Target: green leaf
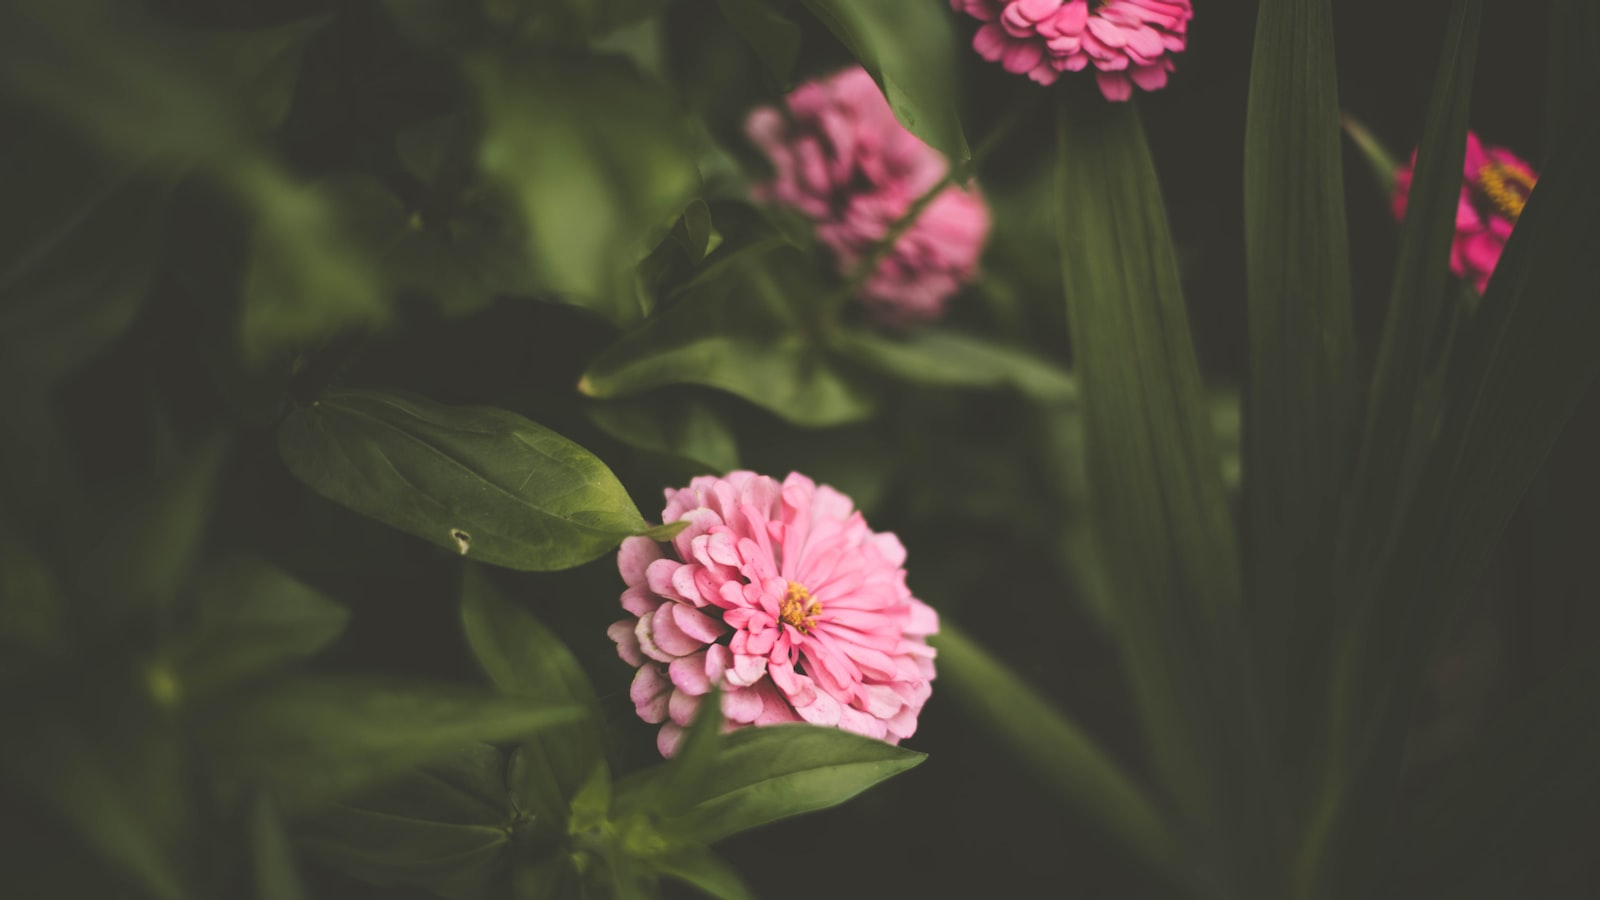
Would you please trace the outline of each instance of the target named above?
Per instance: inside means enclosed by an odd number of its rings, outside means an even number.
[[[197,559],[205,539],[217,481],[227,450],[226,440],[213,437],[152,480],[114,520],[77,566],[77,583],[81,591],[99,601],[112,618],[137,610],[170,606]]]
[[[198,574],[193,592],[197,595],[195,625],[169,652],[169,663],[184,694],[204,694],[242,679],[307,659],[338,638],[348,621],[347,609],[273,566],[252,557],[238,556],[208,566]]]
[[[573,897],[585,897],[586,891],[570,860],[565,853],[535,862],[519,862],[513,874],[513,900],[566,900]]]
[[[907,335],[890,337],[862,331],[838,331],[830,337],[834,346],[849,357],[904,380],[937,387],[980,388],[1011,387],[1042,402],[1071,404],[1077,401],[1078,387],[1073,376],[1062,368],[1023,349],[992,342],[969,334],[929,327]]]
[[[308,344],[315,344],[342,333],[372,326],[387,318],[388,309],[380,263],[408,233],[407,217],[397,198],[371,176],[331,176],[307,186],[295,184],[270,169],[253,172],[242,184],[260,212],[241,286],[240,341],[246,356],[257,365],[268,363]]]
[[[1214,868],[1220,890],[1239,896],[1268,893],[1272,866],[1263,865],[1263,848],[1271,844],[1261,776],[1266,766],[1241,624],[1238,556],[1214,433],[1191,341],[1160,190],[1135,106],[1073,103],[1064,98],[1060,111],[1057,187],[1058,232],[1069,321],[1081,389],[1092,514],[1102,541],[1131,683],[1155,766],[1178,803],[1181,821],[1195,832],[1182,838],[1183,848]]]
[[[728,863],[706,850],[697,848],[678,851],[655,861],[655,865],[661,873],[695,887],[707,896],[721,900],[754,900],[755,896],[736,871]]]
[[[717,0],[720,9],[730,25],[751,48],[771,76],[776,87],[785,91],[793,84],[792,73],[801,48],[802,32],[798,25],[786,15],[772,5],[771,0]]]
[[[847,0],[804,0],[806,6],[828,27],[875,78],[899,121],[911,132],[958,163],[971,158],[955,104],[958,94],[954,77],[959,57],[952,26],[953,17],[945,13],[933,14],[922,0],[880,0],[870,3],[854,3]]]
[[[63,592],[55,574],[26,538],[9,522],[0,519],[0,677],[12,674],[14,665],[24,663],[32,656],[49,656],[61,653],[66,647],[68,625]]]
[[[86,844],[151,897],[161,900],[178,900],[189,895],[173,856],[171,822],[168,812],[150,807],[151,790],[141,790],[104,757],[109,743],[92,738],[78,727],[54,716],[28,725],[0,746],[0,772],[77,831]],[[167,778],[173,767],[156,767],[133,775],[154,781],[159,800],[176,803]],[[115,743],[120,763],[137,765],[138,748],[120,741]]]
[[[673,384],[697,384],[733,393],[801,426],[824,427],[862,420],[875,411],[876,399],[866,386],[826,354],[798,320],[822,290],[816,274],[798,251],[769,254],[759,265],[747,265],[700,288],[602,351],[591,363],[579,384],[579,391],[596,398],[622,397]]]
[[[1259,6],[1246,129],[1244,181],[1248,291],[1249,376],[1244,441],[1246,591],[1261,622],[1258,644],[1269,691],[1268,714],[1279,720],[1306,706],[1298,694],[1305,689],[1290,670],[1325,642],[1336,526],[1355,413],[1355,356],[1331,0],[1269,0]]]
[[[531,234],[530,251],[543,281],[557,291],[572,294],[616,323],[631,324],[641,314],[631,269],[659,239],[700,189],[692,134],[668,92],[619,59],[542,50],[509,58],[479,56],[470,69],[483,103],[488,127],[480,151],[482,171],[505,182],[518,200]]]
[[[1592,647],[1501,717],[1489,735],[1452,766],[1397,846],[1406,848],[1392,860],[1393,869],[1381,879],[1388,897],[1438,896],[1474,900],[1515,896],[1555,849],[1568,843],[1595,823],[1595,810],[1600,807],[1600,770],[1592,764],[1600,754],[1600,707],[1592,701],[1600,687],[1600,647]]]
[[[600,460],[567,439],[511,412],[485,407],[446,407],[411,395],[339,388],[288,415],[279,430],[279,449],[289,470],[324,497],[466,557],[516,569],[546,571],[580,565],[616,547],[623,538],[648,528],[622,486]]]
[[[591,422],[608,434],[638,449],[679,459],[712,473],[721,474],[739,468],[739,453],[732,427],[713,405],[693,396],[653,394],[643,397],[594,403],[587,406],[585,410]]]
[[[1547,78],[1544,143],[1547,155],[1560,145],[1569,130],[1575,130],[1592,111],[1592,103],[1600,88],[1600,62],[1591,49],[1600,43],[1600,6],[1585,0],[1553,0],[1551,5],[1547,57]]]
[[[152,285],[159,264],[169,183],[125,166],[108,166],[47,120],[5,108],[2,117],[14,138],[0,148],[0,180],[12,210],[0,228],[0,327],[0,355],[9,359],[29,382],[28,389],[43,392],[119,337],[135,319]]]
[[[1435,81],[1435,89],[1410,193],[1389,309],[1366,414],[1352,508],[1343,519],[1345,558],[1357,569],[1373,568],[1392,536],[1396,508],[1403,508],[1427,435],[1417,425],[1434,417],[1422,385],[1453,315],[1446,305],[1454,296],[1447,264],[1454,235],[1481,7],[1479,0],[1462,0],[1454,5]]]
[[[252,823],[252,837],[256,893],[257,900],[306,900],[306,894],[282,820],[270,795],[264,792],[259,795],[255,805]]]
[[[572,798],[603,758],[604,738],[594,691],[580,664],[558,637],[524,609],[512,604],[497,590],[483,570],[469,565],[464,574],[461,615],[468,642],[481,668],[504,694],[544,703],[576,705],[587,710],[589,715],[570,725],[554,728],[532,739],[521,749],[513,767],[512,789],[519,805],[534,814],[534,834],[564,835]]]
[[[381,886],[420,888],[454,900],[486,900],[504,895],[514,854],[511,835],[515,814],[506,785],[506,754],[487,744],[473,744],[384,783],[380,788],[324,809],[296,824],[297,844],[324,863],[361,880]]]
[[[677,840],[708,843],[773,821],[838,805],[877,783],[920,764],[925,755],[837,729],[795,724],[742,729],[720,737],[716,764],[686,812],[662,824],[664,832]],[[619,809],[634,809],[639,801],[659,795],[662,779],[672,777],[670,762],[631,777],[620,786]]]
[[[519,699],[495,697],[458,686],[365,678],[301,677],[213,713],[203,732],[225,790],[244,780],[260,780],[275,789],[288,810],[304,810],[348,794],[422,764],[458,752],[465,744],[521,738],[581,718],[586,712],[577,704],[538,704]]]
[[[1014,673],[945,619],[933,641],[938,651],[940,695],[953,699],[967,717],[970,726],[1000,743],[1041,783],[1077,812],[1124,845],[1130,853],[1157,870],[1167,869],[1176,861],[1161,813],[1141,788],[1091,738]]]

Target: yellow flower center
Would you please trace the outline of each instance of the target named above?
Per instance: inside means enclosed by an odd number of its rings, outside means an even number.
[[[821,603],[812,598],[808,590],[801,584],[791,581],[784,597],[780,604],[779,617],[780,621],[794,627],[803,633],[809,633],[815,626],[817,617],[821,611]]]
[[[1484,193],[1495,207],[1514,222],[1518,219],[1537,180],[1531,174],[1520,168],[1495,162],[1482,166],[1477,175],[1477,180]]]

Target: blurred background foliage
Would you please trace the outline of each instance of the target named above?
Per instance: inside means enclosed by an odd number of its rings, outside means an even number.
[[[263,897],[575,896],[577,872],[510,870],[508,844],[576,839],[525,826],[508,794],[609,842],[639,809],[708,841],[685,796],[592,772],[601,755],[619,777],[659,762],[607,637],[621,587],[607,549],[654,520],[661,489],[710,470],[801,471],[841,489],[910,548],[910,585],[1147,783],[1179,747],[1148,749],[1112,632],[1104,548],[1092,527],[1079,384],[1070,369],[1053,173],[1058,161],[1052,95],[969,53],[970,28],[936,1],[871,4],[663,0],[13,0],[0,8],[0,183],[0,714],[0,812],[6,893],[21,897]],[[835,811],[733,837],[718,848],[757,896],[1176,895],[1150,865],[996,754],[993,722],[974,721],[937,687],[913,744],[928,762]],[[983,273],[938,327],[902,337],[875,331],[847,306],[802,226],[747,199],[763,163],[741,134],[748,110],[853,59],[908,75],[888,93],[898,113],[977,178],[995,213]],[[1600,397],[1588,389],[1435,658],[1406,738],[1400,819],[1519,697],[1594,644]],[[1173,86],[1139,101],[1189,314],[1229,504],[1240,508],[1240,384],[1247,373],[1244,144],[1256,4],[1201,4]],[[1560,108],[1583,109],[1580,82],[1528,61],[1580,59],[1586,11],[1558,1],[1485,5],[1469,120],[1478,132],[1541,162],[1553,153]],[[1398,152],[1420,141],[1450,2],[1425,0],[1380,15],[1334,5],[1339,102]],[[1341,192],[1350,225],[1352,349],[1364,372],[1377,355],[1398,249],[1386,198],[1347,147]],[[1568,810],[1561,834],[1503,896],[1591,897],[1600,887],[1593,808]],[[611,871],[596,882],[621,897],[664,873],[723,897],[739,881],[688,844],[595,857],[653,860],[650,872]],[[566,467],[466,513],[447,498],[504,479],[511,439]],[[565,677],[530,671],[488,638],[509,630],[563,662]],[[422,808],[442,818],[436,835],[386,835],[372,824]],[[607,513],[568,532],[558,498],[575,482],[595,485],[583,508]],[[461,471],[347,448],[403,446],[464,459]],[[512,743],[556,772],[544,791],[516,782]],[[701,784],[677,768],[657,780]]]

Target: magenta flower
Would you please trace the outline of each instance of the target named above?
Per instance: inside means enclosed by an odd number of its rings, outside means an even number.
[[[1473,283],[1480,294],[1485,290],[1508,239],[1537,180],[1537,175],[1529,164],[1505,148],[1484,146],[1476,134],[1469,132],[1450,263],[1453,274]],[[1393,210],[1396,219],[1403,220],[1416,165],[1416,151],[1408,162],[1396,171]]]
[[[1193,14],[1191,0],[951,0],[951,7],[985,23],[974,36],[973,48],[988,61],[999,61],[1008,72],[1024,74],[1041,85],[1053,84],[1063,71],[1081,71],[1093,64],[1101,92],[1110,101],[1127,101],[1136,86],[1149,92],[1164,87],[1174,66],[1171,55],[1185,50],[1187,25]]]
[[[747,118],[747,135],[772,160],[774,179],[753,189],[759,200],[789,206],[813,220],[819,240],[830,252],[840,274],[850,278],[914,204],[947,176],[948,161],[901,126],[870,75],[858,66],[802,85],[787,96],[788,117],[771,107],[758,108]],[[974,276],[990,224],[987,206],[976,189],[950,186],[931,201],[868,276],[859,295],[882,322],[907,325],[940,317],[947,299]]]
[[[722,478],[702,476],[683,489],[667,489],[663,522],[688,521],[664,555],[661,544],[640,536],[624,541],[617,562],[626,585],[621,604],[634,617],[614,623],[608,630],[621,658],[638,669],[630,694],[641,719],[659,724],[658,749],[670,757],[712,685],[720,686],[724,728],[802,721],[841,728],[894,743],[913,734],[919,713],[931,691],[935,652],[925,640],[939,629],[936,612],[911,595],[905,583],[904,549],[893,533],[873,533],[847,496],[793,472],[783,481],[741,470]]]

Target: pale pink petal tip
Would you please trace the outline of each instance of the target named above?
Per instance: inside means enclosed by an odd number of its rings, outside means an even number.
[[[774,178],[753,188],[753,194],[764,202],[787,206],[809,217],[842,278],[855,277],[858,269],[918,198],[934,188],[948,173],[948,161],[902,126],[867,71],[854,67],[800,86],[785,100],[790,114],[781,117],[772,107],[755,110],[746,121],[747,135],[772,161]],[[990,225],[988,207],[975,187],[950,186],[928,205],[865,279],[857,295],[878,320],[887,324],[907,325],[939,319],[950,296],[974,278]],[[1041,67],[1042,50],[1032,42],[1013,40],[999,23],[979,28],[973,47],[1019,73]]]
[[[914,734],[917,718],[931,691],[935,652],[926,639],[938,631],[937,613],[912,595],[906,584],[905,551],[893,534],[872,532],[847,496],[793,472],[783,482],[747,471],[736,471],[723,478],[705,476],[668,493],[662,521],[694,520],[701,531],[689,545],[660,545],[655,556],[634,545],[618,566],[631,585],[624,593],[624,608],[633,616],[609,627],[621,658],[638,669],[629,694],[641,719],[659,725],[658,750],[671,757],[713,686],[722,691],[719,711],[726,729],[800,721],[838,728],[893,743]]]
[[[1098,86],[1107,100],[1120,103],[1131,98],[1135,88],[1150,92],[1166,87],[1173,56],[1186,49],[1187,27],[1194,14],[1190,0],[954,0],[951,7],[985,23],[974,35],[973,48],[983,58],[1044,85],[1052,84],[1060,73],[1096,69]],[[752,121],[752,138],[758,140],[755,125]]]
[[[1469,132],[1457,209],[1450,263],[1451,271],[1462,280],[1472,283],[1480,294],[1486,289],[1506,243],[1539,177],[1529,164],[1507,149],[1483,144],[1476,134]],[[1404,219],[1415,171],[1416,151],[1396,173],[1392,208],[1396,219]]]

